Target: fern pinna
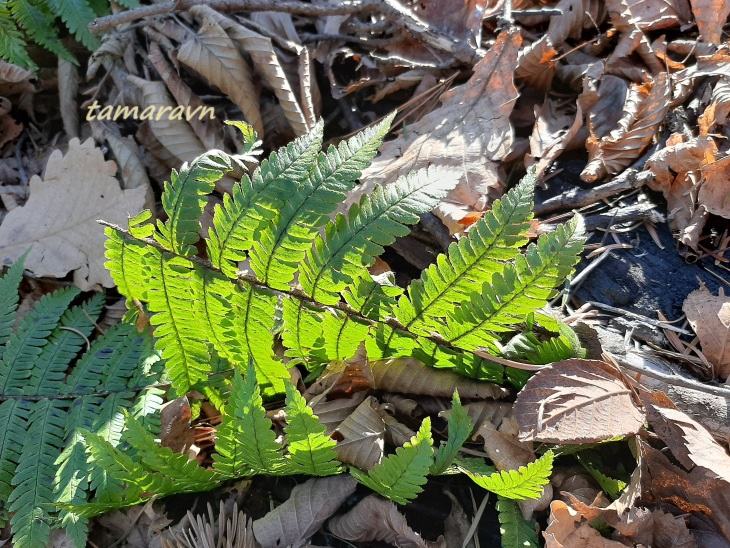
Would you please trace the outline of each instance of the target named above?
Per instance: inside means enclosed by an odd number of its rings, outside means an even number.
[[[75,504],[84,503],[93,491],[100,500],[118,498],[125,487],[98,466],[88,472],[86,447],[80,434],[81,430],[92,432],[114,447],[120,443],[124,424],[123,410],[127,410],[153,433],[159,424],[156,413],[162,403],[161,390],[155,386],[161,372],[160,361],[153,349],[150,337],[137,332],[133,326],[121,324],[109,330],[89,345],[89,339],[105,302],[101,293],[81,302],[78,289],[68,288],[43,296],[14,329],[18,308],[18,289],[23,273],[22,258],[0,280],[0,434],[0,521],[10,518],[14,546],[22,547],[46,547],[53,522],[62,524],[77,545],[83,546],[86,533],[86,519],[75,514],[54,509],[53,502]],[[87,350],[78,357],[85,345]]]

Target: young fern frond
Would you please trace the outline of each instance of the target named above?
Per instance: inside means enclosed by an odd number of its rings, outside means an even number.
[[[371,470],[366,473],[354,468],[350,469],[351,474],[360,482],[375,491],[399,504],[404,504],[413,499],[423,490],[421,486],[426,483],[429,470],[433,463],[433,443],[431,432],[430,417],[425,417],[417,433],[402,447],[396,448],[396,453],[385,458]]]
[[[59,57],[75,63],[75,59],[63,45],[55,32],[55,17],[50,11],[47,6],[40,2],[29,0],[9,0],[7,4],[12,15],[20,26],[34,41]]]
[[[336,441],[325,434],[325,426],[321,424],[304,398],[290,382],[286,384],[286,405],[287,425],[285,429],[288,452],[287,459],[287,468],[293,473],[320,476],[332,475],[340,472],[341,468],[337,460]]]
[[[435,475],[444,473],[457,455],[459,450],[469,437],[473,428],[473,422],[462,405],[458,391],[454,391],[451,410],[448,420],[448,436],[446,444],[437,451],[434,463],[431,467],[430,474]]]
[[[94,330],[94,323],[103,309],[103,296],[99,294],[74,306],[70,306],[80,293],[75,289],[65,289],[44,296],[23,319],[15,332],[11,333],[17,309],[17,290],[24,266],[22,257],[0,281],[0,324],[2,328],[0,371],[0,474],[0,514],[12,511],[11,527],[15,547],[46,547],[53,521],[60,520],[78,546],[84,546],[87,526],[84,519],[66,512],[56,513],[50,504],[58,500],[79,503],[87,500],[95,474],[88,472],[85,452],[79,432],[82,427],[102,434],[112,443],[120,437],[123,424],[118,421],[122,409],[136,406],[138,394],[156,390],[150,387],[158,378],[150,339],[139,334],[132,326],[118,325],[94,342],[84,355],[76,359]],[[146,403],[137,413],[155,413],[162,401],[159,397],[145,395]]]
[[[542,494],[544,486],[549,483],[549,478],[552,473],[553,453],[549,451],[535,461],[521,467],[517,470],[512,470],[496,472],[488,476],[471,471],[463,466],[459,468],[465,473],[478,485],[502,497],[514,500],[539,499]]]
[[[502,548],[537,548],[540,546],[537,535],[537,526],[534,519],[527,521],[524,519],[521,511],[518,505],[515,501],[499,496],[497,496],[496,508],[500,525],[501,543]]]

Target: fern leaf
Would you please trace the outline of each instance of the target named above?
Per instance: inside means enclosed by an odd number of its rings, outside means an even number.
[[[0,360],[9,338],[12,333],[19,301],[18,288],[22,279],[24,262],[27,252],[22,257],[15,262],[0,280]]]
[[[78,63],[61,42],[58,38],[53,15],[47,11],[47,7],[44,3],[30,0],[8,0],[8,6],[13,16],[19,25],[39,44],[57,56],[78,65]]]
[[[235,185],[231,195],[224,195],[222,206],[216,207],[207,243],[208,255],[212,264],[226,275],[232,278],[236,276],[236,264],[245,259],[262,224],[268,219],[273,218],[292,192],[292,181],[296,183],[305,180],[321,145],[323,126],[321,122],[308,134],[297,139],[277,152],[272,152],[269,158],[263,161],[250,178],[245,174],[240,183]]]
[[[174,493],[189,491],[203,491],[211,489],[217,486],[215,473],[199,466],[197,461],[190,461],[186,455],[173,453],[171,449],[160,445],[156,443],[153,436],[144,428],[140,422],[130,415],[126,413],[126,425],[128,429],[126,433],[126,440],[136,452],[135,458],[148,469],[149,473],[159,474],[166,477],[165,483],[170,485],[169,491],[156,491],[156,494],[163,496]]]
[[[330,215],[352,187],[361,173],[370,163],[389,128],[393,114],[379,124],[358,134],[336,147],[330,147],[326,154],[321,152],[313,168],[296,193],[290,196],[274,219],[267,224],[268,229],[261,232],[259,240],[255,242],[250,255],[250,266],[259,279],[276,289],[286,289],[305,256],[306,252],[311,246],[318,229],[328,221]]]
[[[137,300],[147,302],[147,288],[149,277],[148,269],[156,267],[153,263],[148,268],[147,263],[152,263],[156,255],[151,253],[148,246],[134,238],[118,232],[111,228],[106,228],[105,233],[107,237],[105,244],[106,250],[105,255],[107,259],[104,266],[109,272],[120,293],[130,300]]]
[[[88,26],[95,17],[95,14],[88,4],[87,0],[47,0],[47,1],[53,12],[61,18],[69,30],[76,38],[80,42],[91,51],[95,51],[100,45],[99,38],[94,35],[88,30]]]
[[[471,300],[458,308],[447,318],[446,325],[441,331],[445,339],[455,347],[468,350],[484,347],[499,352],[494,343],[498,338],[497,334],[514,329],[514,325],[525,321],[528,314],[544,306],[555,293],[555,289],[571,272],[581,250],[584,240],[582,219],[578,215],[568,223],[559,226],[554,232],[541,236],[535,245],[530,245],[524,255],[518,256],[514,264],[505,265],[503,274],[496,272],[490,283],[485,283],[480,293],[472,293]]]
[[[284,462],[280,445],[275,442],[276,435],[272,429],[271,420],[267,418],[253,366],[250,364],[244,381],[238,373],[234,373],[233,386],[229,402],[224,409],[222,422],[217,431],[216,453],[214,457],[214,469],[228,477],[258,473],[271,473],[281,468]]]
[[[500,525],[501,543],[502,548],[537,548],[540,546],[537,535],[537,526],[534,519],[527,521],[524,519],[517,503],[504,497],[498,496],[496,504],[496,508]]]
[[[3,503],[8,500],[13,490],[12,482],[18,465],[23,447],[23,441],[27,433],[27,423],[32,403],[18,399],[10,399],[0,403],[0,424],[4,425],[0,430],[0,510],[2,510],[0,521],[4,521],[7,509]]]
[[[25,433],[25,441],[15,475],[12,482],[15,488],[8,499],[9,511],[14,513],[11,519],[12,532],[15,546],[27,548],[46,548],[50,535],[50,527],[46,508],[53,500],[53,481],[55,474],[54,464],[64,438],[64,425],[67,402],[59,400],[41,400],[35,404],[29,419],[30,428]]]
[[[71,302],[78,294],[79,290],[75,288],[66,288],[51,294],[44,295],[35,307],[23,319],[17,332],[10,336],[6,345],[0,364],[0,394],[9,395],[22,395],[32,374],[34,364],[42,352],[52,332],[56,327]]]
[[[366,473],[354,468],[350,469],[351,474],[360,482],[382,495],[400,504],[404,504],[413,499],[423,490],[421,486],[425,484],[429,469],[433,462],[433,441],[431,435],[430,417],[426,417],[415,436],[402,447],[396,449],[396,453],[385,458],[370,471]]]
[[[134,461],[129,455],[113,446],[110,442],[97,435],[80,429],[79,434],[83,437],[90,457],[89,461],[96,467],[103,469],[122,487],[115,497],[108,497],[97,499],[99,503],[114,505],[114,509],[124,502],[131,504],[142,501],[143,488],[153,488],[148,479],[149,473],[141,464]],[[83,506],[77,507],[67,504],[66,509],[80,516],[90,517],[96,514],[84,510]],[[90,488],[97,491],[100,486],[97,482],[92,481]]]
[[[517,470],[501,471],[487,476],[472,472],[465,468],[461,468],[476,484],[505,498],[516,500],[537,499],[542,495],[543,489],[549,482],[549,478],[552,472],[553,453],[549,450],[542,457]]]
[[[16,26],[8,9],[7,5],[4,3],[0,5],[0,57],[11,63],[16,64],[22,67],[35,70],[39,67],[30,59],[26,49],[26,43],[23,35]]]
[[[325,429],[304,398],[296,389],[290,381],[286,385],[286,407],[287,425],[285,429],[288,453],[287,464],[289,469],[294,473],[321,476],[333,475],[342,471],[337,460],[338,455],[335,450],[336,442],[325,434]]]
[[[173,169],[169,182],[165,182],[162,198],[162,205],[169,218],[165,223],[158,221],[157,226],[158,231],[155,235],[156,240],[167,249],[177,254],[185,256],[193,255],[197,252],[194,245],[199,239],[200,219],[207,200],[206,195],[213,191],[216,182],[233,167],[229,156],[221,151],[213,150],[195,159],[190,165],[184,163],[179,173]]]
[[[461,402],[458,391],[454,391],[451,410],[448,421],[448,435],[447,442],[443,447],[439,449],[436,455],[435,461],[430,470],[431,475],[442,474],[451,464],[463,444],[470,436],[473,426],[472,420],[468,415]]]
[[[526,234],[532,214],[532,201],[535,177],[534,172],[526,177],[500,200],[495,202],[492,210],[484,215],[474,226],[467,237],[449,247],[447,255],[439,256],[436,263],[425,270],[419,280],[414,280],[408,288],[408,297],[403,296],[399,301],[397,317],[404,326],[415,333],[426,335],[440,330],[442,319],[448,315],[453,308],[468,298],[475,288],[490,280],[493,274],[502,270],[504,263],[514,258],[519,253],[519,247],[527,242]]]

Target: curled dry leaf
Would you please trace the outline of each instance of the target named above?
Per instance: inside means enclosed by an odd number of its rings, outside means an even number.
[[[426,366],[418,360],[407,358],[374,361],[366,363],[369,368],[374,388],[380,390],[410,394],[426,395],[450,398],[457,389],[462,398],[487,399],[496,399],[504,397],[508,393],[505,389],[492,383],[474,380],[466,378],[446,369],[437,369]]]
[[[636,27],[643,31],[652,31],[680,26],[688,23],[691,16],[686,0],[607,0],[606,4],[612,21],[616,28],[622,31],[631,31]]]
[[[64,130],[69,137],[79,137],[79,111],[77,100],[79,76],[76,68],[74,64],[67,60],[59,57],[58,60],[58,88],[60,109]]]
[[[362,195],[371,192],[375,184],[387,184],[403,174],[433,164],[458,168],[459,184],[446,198],[463,206],[464,214],[472,209],[482,211],[496,198],[502,195],[504,182],[497,163],[509,153],[514,137],[509,118],[518,95],[512,76],[521,39],[517,30],[501,33],[483,59],[474,66],[474,73],[469,81],[444,93],[441,97],[441,106],[407,128],[403,136],[382,145],[380,155],[363,174],[362,179],[368,181],[352,192],[345,207],[358,201]]]
[[[525,166],[528,170],[534,166],[538,177],[542,177],[548,167],[558,158],[572,138],[576,135],[583,125],[583,114],[579,103],[577,107],[577,111],[574,115],[567,113],[564,109],[560,110],[556,101],[548,98],[536,113],[536,121],[530,140],[530,152],[525,158]]]
[[[200,13],[216,21],[232,40],[239,44],[242,50],[249,54],[255,67],[264,77],[273,90],[286,117],[296,136],[306,135],[312,127],[308,123],[278,58],[270,38],[261,35],[206,6],[202,5],[197,8]]]
[[[608,174],[615,174],[627,167],[641,154],[651,141],[671,106],[671,90],[667,73],[660,73],[651,83],[634,87],[635,93],[629,94],[624,110],[624,116],[615,130],[600,139],[590,138],[586,143],[589,153],[589,162],[580,176],[584,181],[595,182]]]
[[[381,541],[403,548],[446,548],[445,540],[441,536],[436,542],[430,542],[425,540],[408,526],[406,519],[398,510],[394,503],[377,495],[369,495],[361,501],[345,515],[334,517],[327,523],[327,527],[332,534],[342,539],[358,542]]]
[[[683,309],[693,329],[699,338],[704,354],[714,367],[715,377],[725,380],[730,378],[730,296],[725,296],[722,288],[717,296],[712,295],[708,290],[703,288],[690,293],[684,302]]]
[[[165,84],[160,81],[148,81],[129,74],[126,81],[139,88],[144,108],[154,107],[156,115],[148,119],[147,123],[157,141],[171,154],[177,159],[175,168],[184,162],[188,162],[203,154],[207,151],[190,126],[185,120],[170,116],[171,110],[178,106],[169,97]],[[163,114],[164,107],[170,108]]]
[[[598,531],[590,526],[589,522],[582,517],[579,512],[560,500],[555,500],[550,505],[550,515],[547,528],[543,533],[546,543],[546,548],[625,548],[624,544],[604,538]]]
[[[577,359],[570,359],[555,363],[539,372],[530,379],[520,393],[514,406],[514,415],[519,425],[522,440],[570,444],[593,443],[617,437],[636,434],[644,425],[644,414],[635,404],[630,390],[623,382],[618,371],[601,361]]]
[[[351,475],[342,475],[311,479],[293,489],[289,498],[281,505],[253,523],[254,535],[263,548],[275,548],[287,546],[298,547],[302,546],[340,506],[355,490],[357,482]]]
[[[346,464],[353,465],[362,470],[370,470],[374,465],[379,463],[383,455],[385,425],[382,417],[374,408],[378,402],[372,397],[368,397],[339,425],[334,436],[339,441],[335,449],[338,453],[340,461]]]
[[[539,40],[527,47],[521,50],[518,59],[518,64],[514,74],[515,78],[521,79],[530,88],[545,91],[549,90],[555,73],[555,67],[556,63],[553,59],[558,55],[558,51],[553,46],[548,36],[544,36]]]
[[[148,58],[157,71],[171,93],[179,105],[189,107],[193,113],[198,108],[201,113],[205,107],[203,102],[190,88],[166,59],[160,48],[154,41],[149,44],[149,53]],[[191,116],[187,121],[205,148],[210,149],[223,149],[223,132],[222,127],[218,120],[214,118],[198,116]]]
[[[6,264],[16,260],[32,245],[24,266],[38,276],[63,277],[72,270],[75,284],[83,290],[90,290],[98,286],[113,287],[113,281],[104,266],[104,229],[96,220],[103,219],[120,225],[124,223],[129,215],[136,215],[144,206],[146,187],[122,190],[115,176],[116,166],[114,162],[106,161],[100,149],[96,148],[92,138],[81,144],[78,139],[71,139],[67,153],[63,155],[60,150],[55,150],[49,158],[44,179],[34,176],[30,181],[30,197],[25,206],[16,208],[7,214],[0,226],[0,261]]]
[[[201,22],[201,27],[196,37],[181,45],[178,55],[178,60],[196,71],[224,93],[240,108],[246,122],[252,125],[261,138],[264,134],[264,129],[259,108],[258,93],[253,84],[253,77],[250,67],[240,54],[234,43],[213,17],[209,17],[206,6],[194,6],[189,11]]]

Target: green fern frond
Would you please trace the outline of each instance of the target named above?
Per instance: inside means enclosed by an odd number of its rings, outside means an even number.
[[[287,425],[285,429],[288,453],[287,460],[287,466],[293,473],[320,476],[332,475],[340,472],[341,468],[337,460],[338,455],[335,450],[336,442],[325,434],[325,429],[304,398],[290,382],[286,384],[286,407]]]
[[[16,64],[22,67],[35,70],[37,66],[30,58],[26,49],[26,43],[22,33],[17,27],[12,18],[12,14],[5,3],[0,4],[0,57],[11,63]]]
[[[63,45],[58,38],[54,15],[48,11],[48,7],[45,1],[21,0],[8,0],[8,6],[13,16],[21,28],[39,44],[56,55],[73,63],[79,64]]]
[[[575,216],[571,221],[558,227],[554,232],[541,236],[536,244],[531,244],[524,255],[518,255],[514,264],[506,264],[502,273],[495,273],[491,281],[482,285],[481,292],[471,294],[470,301],[461,305],[446,318],[446,326],[441,328],[441,333],[450,344],[460,349],[469,350],[485,347],[497,354],[500,349],[494,344],[498,339],[498,334],[515,329],[515,325],[524,322],[528,314],[544,306],[555,293],[555,289],[572,271],[584,242],[583,220]]]
[[[23,274],[23,266],[27,251],[22,257],[13,264],[4,276],[0,278],[0,359],[1,359],[9,338],[13,331],[19,300],[18,290]]]
[[[214,469],[225,476],[231,477],[261,473],[274,473],[285,465],[281,446],[276,443],[271,421],[266,415],[254,369],[250,364],[244,381],[238,373],[234,374],[232,391],[228,405],[224,408],[222,422],[217,431],[216,452],[214,456]]]
[[[380,123],[354,136],[337,147],[331,146],[326,153],[320,153],[309,174],[300,184],[296,192],[286,200],[283,207],[268,225],[269,230],[262,230],[259,240],[255,242],[250,255],[251,268],[259,279],[275,289],[286,289],[311,245],[318,229],[325,224],[329,216],[352,188],[363,170],[369,165],[390,126],[394,113]]]
[[[487,476],[473,472],[461,466],[461,470],[465,473],[478,485],[505,498],[516,500],[536,499],[541,496],[545,485],[549,484],[549,478],[552,472],[553,453],[549,450],[540,458],[517,470],[501,471]]]
[[[382,495],[400,504],[404,504],[413,499],[423,490],[421,486],[425,484],[429,469],[433,462],[433,442],[431,434],[430,417],[425,417],[416,435],[402,447],[396,448],[396,453],[385,458],[371,470],[366,473],[354,468],[350,469],[351,474],[361,483]]]
[[[160,244],[170,251],[183,256],[189,256],[196,253],[195,243],[199,241],[200,219],[207,201],[206,195],[213,191],[216,182],[222,178],[224,174],[233,168],[230,156],[218,150],[213,150],[193,160],[190,165],[184,164],[179,172],[173,169],[169,182],[165,182],[161,203],[169,219],[164,223],[158,221],[157,226],[158,232],[154,236]]]
[[[263,161],[250,178],[244,174],[242,181],[234,186],[232,193],[224,195],[222,206],[216,206],[212,224],[207,241],[208,256],[213,266],[220,269],[226,276],[235,277],[238,262],[245,260],[263,223],[267,220],[272,219],[281,208],[292,190],[291,185],[305,179],[315,159],[322,142],[323,125],[318,123],[310,133],[297,139],[277,152],[272,152],[269,158]]]
[[[86,0],[46,0],[53,13],[57,14],[63,21],[71,33],[74,34],[75,38],[91,51],[95,51],[100,45],[100,41],[98,37],[94,35],[89,31],[88,26],[96,16]]]
[[[532,172],[501,199],[495,202],[491,211],[487,212],[474,226],[467,236],[455,244],[451,244],[446,255],[440,255],[436,263],[425,270],[420,279],[413,281],[408,289],[408,297],[404,296],[399,299],[397,317],[404,326],[413,332],[426,335],[440,330],[443,318],[450,314],[451,310],[469,298],[475,288],[491,280],[493,273],[501,271],[505,263],[517,255],[520,247],[527,242],[526,234],[532,214],[532,202],[536,175]]]
[[[502,548],[537,548],[540,546],[537,535],[537,526],[534,519],[527,521],[523,518],[522,513],[517,503],[504,497],[498,496],[496,504],[496,508],[500,525],[501,543]]]
[[[459,450],[470,435],[474,424],[461,403],[458,391],[454,391],[451,410],[448,421],[448,436],[446,444],[437,451],[434,463],[431,467],[430,472],[431,475],[438,475],[444,473],[457,455]]]

